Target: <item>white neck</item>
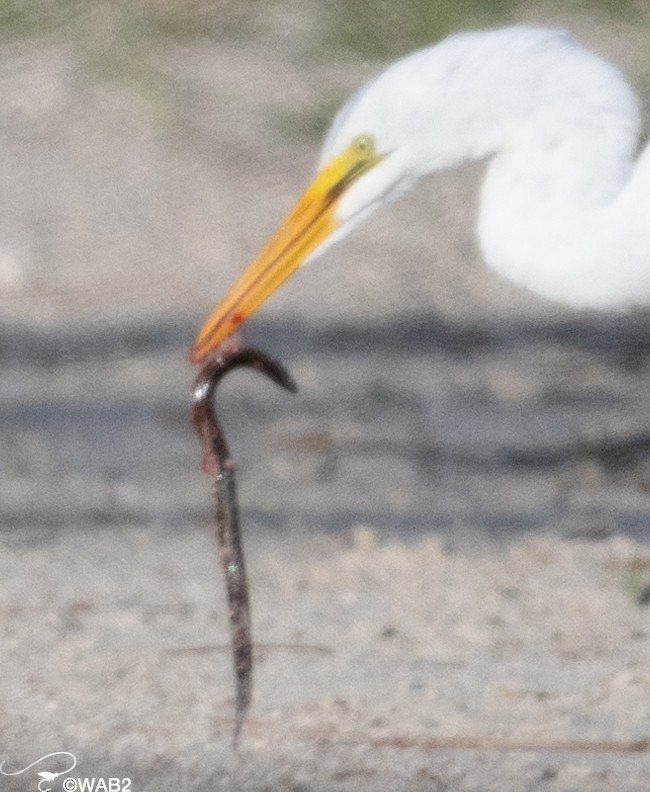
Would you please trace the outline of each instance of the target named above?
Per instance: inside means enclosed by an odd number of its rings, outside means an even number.
[[[640,129],[639,100],[618,70],[584,48],[565,31],[521,27],[457,34],[395,62],[348,101],[336,117],[322,150],[323,163],[344,149],[358,134],[371,133],[384,160],[350,187],[339,203],[340,237],[382,202],[400,193],[420,177],[474,159],[489,159],[479,215],[479,243],[486,261],[499,273],[546,297],[586,307],[612,308],[650,303],[650,153],[646,150],[635,165]]]
[[[556,83],[546,102],[540,100],[528,116],[508,129],[489,164],[482,192],[479,219],[479,242],[485,261],[499,273],[545,297],[584,307],[621,308],[650,303],[650,224],[644,210],[650,196],[650,153],[646,150],[635,164],[634,155],[638,139],[639,115],[636,98],[621,76],[612,67],[570,41],[572,47],[563,53],[566,83]]]

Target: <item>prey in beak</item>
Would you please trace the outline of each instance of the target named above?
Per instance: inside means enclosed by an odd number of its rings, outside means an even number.
[[[310,254],[339,227],[336,211],[340,199],[351,185],[383,159],[383,155],[377,155],[372,136],[362,135],[355,139],[349,147],[325,164],[259,253],[243,272],[200,329],[189,351],[190,363],[201,364],[222,340],[228,336],[266,300]]]

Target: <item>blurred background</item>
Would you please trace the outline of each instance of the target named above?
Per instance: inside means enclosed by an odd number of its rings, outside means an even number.
[[[157,2],[120,3],[3,3],[0,10],[2,44],[0,130],[0,300],[4,468],[0,516],[6,526],[69,525],[71,521],[177,520],[204,507],[203,483],[196,475],[196,451],[186,423],[187,396],[193,375],[183,356],[199,324],[311,178],[323,133],[339,104],[388,60],[456,29],[518,22],[564,26],[625,71],[643,96],[650,86],[647,3],[436,2],[332,4]],[[280,490],[307,464],[310,474],[299,484],[314,491],[314,520],[344,526],[356,516],[332,516],[333,480],[320,492],[312,474],[323,464],[332,477],[336,459],[363,456],[362,469],[380,458],[390,470],[416,467],[415,479],[398,484],[408,526],[416,509],[423,522],[436,524],[440,493],[422,499],[427,470],[457,464],[456,456],[494,456],[532,453],[533,462],[574,462],[596,477],[624,462],[637,468],[639,488],[646,482],[647,420],[643,366],[648,343],[647,317],[576,314],[529,296],[485,270],[476,251],[474,222],[482,165],[424,180],[408,197],[379,213],[314,266],[305,268],[251,320],[248,338],[288,364],[303,390],[295,400],[237,374],[246,393],[223,399],[235,422],[232,441],[247,473],[259,468],[257,511],[274,512],[269,491]],[[354,513],[375,509],[359,502],[359,490],[340,483]],[[455,505],[437,520],[447,525],[458,516]],[[550,527],[547,497],[538,523]],[[296,512],[284,503],[282,521]],[[509,522],[525,525],[517,512]]]
[[[185,352],[203,319],[314,173],[320,141],[338,105],[388,61],[459,29],[525,23],[564,27],[624,71],[647,105],[650,97],[650,7],[641,0],[569,0],[565,2],[373,0],[323,2],[160,0],[100,1],[0,2],[0,460],[0,612],[5,630],[0,743],[26,760],[76,743],[108,769],[155,761],[186,730],[194,750],[214,727],[209,701],[203,721],[186,701],[216,684],[228,719],[231,683],[228,654],[207,656],[201,673],[177,664],[152,700],[148,723],[158,723],[157,705],[178,690],[178,722],[155,752],[136,703],[149,672],[134,661],[113,679],[111,648],[140,657],[185,630],[187,644],[225,642],[221,582],[213,558],[210,493],[187,417],[192,379]],[[240,472],[241,507],[259,613],[273,612],[282,587],[262,565],[277,552],[277,578],[319,556],[382,542],[440,540],[448,551],[478,554],[533,536],[581,542],[627,541],[613,586],[640,620],[648,597],[647,545],[650,534],[650,316],[642,312],[619,316],[579,312],[535,298],[485,270],[477,251],[474,226],[482,164],[423,180],[406,198],[374,215],[361,229],[294,277],[247,324],[247,340],[285,363],[301,388],[291,397],[247,372],[233,374],[219,392],[220,410]],[[108,673],[120,704],[107,721],[85,710]],[[152,630],[144,645],[125,637],[131,617]],[[269,616],[267,639],[283,640],[277,618]],[[292,774],[272,788],[303,789]],[[210,676],[217,659],[222,667],[218,683]]]

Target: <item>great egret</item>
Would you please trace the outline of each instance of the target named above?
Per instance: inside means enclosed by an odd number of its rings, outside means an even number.
[[[481,195],[478,228],[479,245],[486,262],[499,273],[545,297],[587,308],[624,308],[650,303],[650,153],[647,147],[635,161],[640,132],[639,101],[620,71],[576,42],[565,30],[513,27],[491,31],[459,33],[397,61],[359,90],[339,111],[323,144],[319,171],[293,209],[203,325],[189,353],[192,362],[200,362],[251,313],[305,260],[314,258],[383,203],[401,194],[422,176],[469,160],[490,159]]]

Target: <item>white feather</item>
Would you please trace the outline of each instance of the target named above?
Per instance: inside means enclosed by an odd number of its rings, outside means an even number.
[[[647,150],[634,162],[640,131],[639,102],[620,71],[580,45],[566,31],[521,27],[462,33],[400,59],[357,92],[338,113],[322,147],[321,162],[326,162],[362,133],[374,136],[378,152],[388,156],[351,186],[341,199],[338,209],[339,229],[328,242],[340,238],[378,206],[409,188],[421,176],[471,160],[489,159],[478,218],[479,245],[485,259],[496,271],[545,297],[584,307],[619,308],[650,303],[650,224],[647,217],[650,194],[650,154]]]

